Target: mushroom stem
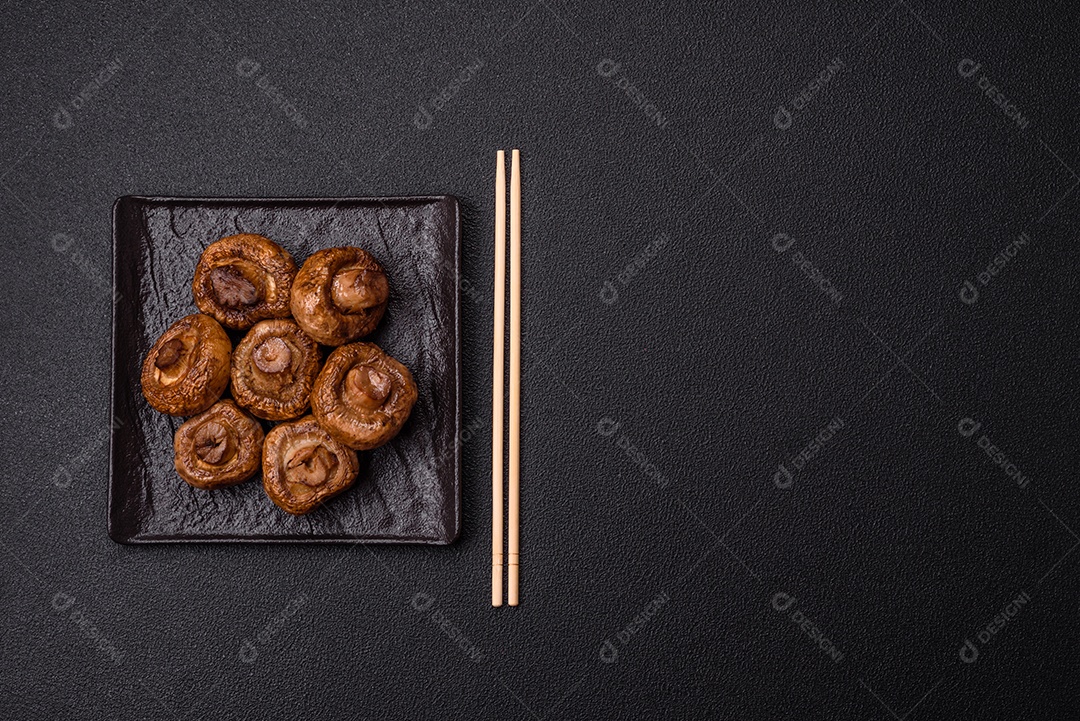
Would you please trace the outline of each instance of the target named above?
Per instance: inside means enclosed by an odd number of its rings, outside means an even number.
[[[266,373],[279,373],[291,367],[292,353],[288,343],[279,337],[272,337],[259,344],[252,353],[252,360],[259,369]]]
[[[375,410],[383,406],[392,391],[392,380],[391,376],[369,365],[358,364],[347,373],[342,394],[344,400],[347,405],[363,408],[367,410]]]
[[[332,284],[331,293],[334,304],[345,313],[357,313],[381,305],[387,301],[389,294],[389,287],[386,275],[382,271],[362,269],[354,269],[341,272],[334,276]]]

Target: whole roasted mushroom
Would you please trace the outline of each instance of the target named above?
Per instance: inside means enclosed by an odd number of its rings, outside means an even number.
[[[278,319],[258,322],[242,339],[233,353],[232,370],[232,395],[238,404],[260,418],[271,420],[284,420],[299,417],[309,405],[311,391],[319,368],[320,352],[317,344],[292,320]]]
[[[196,267],[192,286],[195,303],[199,310],[215,318],[226,327],[245,330],[261,319],[288,317],[291,287],[297,268],[290,254],[271,240],[257,234],[239,234],[223,238],[211,244],[204,250]]]
[[[296,276],[291,293],[291,314],[304,330],[319,343],[337,346],[357,339],[372,333],[384,314],[389,296],[388,279],[382,267],[368,252],[356,247],[339,247],[318,251],[307,259]]]
[[[278,506],[290,514],[301,515],[308,513],[323,502],[344,491],[354,483],[360,468],[356,453],[334,439],[310,415],[296,421],[279,424],[266,435],[263,454],[263,486],[268,497]]]
[[[253,477],[259,471],[264,435],[258,422],[238,408],[232,401],[224,400],[214,404],[209,410],[183,423],[174,436],[174,465],[179,475],[192,486],[208,490],[240,483]]]
[[[334,437],[352,449],[367,450],[383,445],[396,436],[408,418],[418,395],[417,386],[409,370],[373,343],[355,343],[335,349],[329,356],[315,383],[311,398],[312,412],[320,424]]]
[[[194,314],[185,317],[173,324],[154,344],[144,360],[141,376],[143,394],[151,406],[162,413],[179,416],[193,415],[205,411],[219,399],[229,383],[231,343],[223,328],[211,316]]]

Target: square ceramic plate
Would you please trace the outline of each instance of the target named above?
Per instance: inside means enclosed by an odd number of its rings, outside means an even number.
[[[349,541],[448,544],[459,535],[461,520],[460,460],[458,439],[460,395],[459,257],[460,223],[457,200],[451,197],[311,199],[200,199],[124,196],[114,205],[114,290],[112,407],[115,429],[112,437],[108,515],[109,536],[120,543],[200,542],[334,542]],[[190,283],[202,249],[219,238],[238,233],[259,233],[282,245],[300,265],[313,251],[353,244],[371,252],[387,271],[392,289],[387,311],[376,332],[367,338],[409,367],[418,385],[419,398],[402,432],[388,445],[360,454],[361,474],[352,488],[306,516],[294,517],[278,509],[263,492],[260,476],[237,486],[211,491],[192,488],[178,476],[173,467],[173,435],[184,419],[156,413],[142,397],[140,382],[141,361],[158,336],[174,322],[195,311]],[[230,332],[235,347],[243,332]]]

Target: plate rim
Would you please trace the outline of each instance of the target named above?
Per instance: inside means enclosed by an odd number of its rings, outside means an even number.
[[[462,222],[460,200],[453,194],[324,197],[317,196],[277,197],[268,198],[248,197],[163,196],[135,194],[117,196],[111,207],[112,282],[113,300],[111,307],[109,358],[110,369],[109,390],[110,431],[108,449],[108,477],[106,507],[106,526],[109,539],[120,545],[242,544],[247,545],[296,544],[371,544],[445,546],[455,543],[462,534],[463,481],[461,468],[462,380],[462,360],[461,287]],[[455,284],[453,296],[454,318],[454,365],[455,399],[453,464],[454,484],[453,525],[447,538],[408,540],[354,536],[322,537],[257,537],[151,538],[121,534],[113,523],[116,431],[116,403],[117,363],[116,352],[118,307],[120,303],[115,300],[118,287],[118,219],[120,208],[126,202],[182,202],[219,204],[252,203],[260,204],[291,203],[325,204],[406,202],[449,203],[453,212],[454,239],[452,243]]]

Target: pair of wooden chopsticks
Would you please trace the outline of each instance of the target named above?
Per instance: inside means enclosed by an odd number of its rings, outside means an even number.
[[[503,540],[503,415],[506,258],[506,183],[504,150],[497,151],[495,190],[495,237],[492,448],[492,606],[502,606]],[[509,430],[508,558],[507,601],[510,606],[518,606],[519,600],[520,397],[521,285],[521,203],[519,151],[512,150],[512,164],[510,190],[510,341]]]

